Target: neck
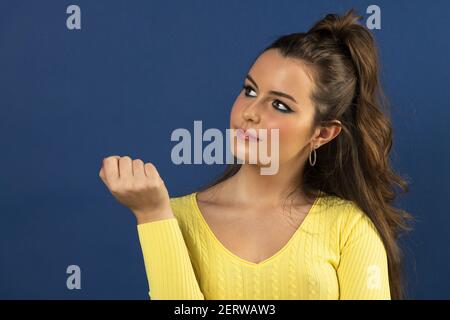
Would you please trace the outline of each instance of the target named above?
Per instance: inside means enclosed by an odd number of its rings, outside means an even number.
[[[301,182],[304,166],[303,162],[297,159],[291,163],[280,164],[277,174],[273,175],[261,175],[259,166],[255,164],[243,164],[238,172],[228,180],[227,192],[235,204],[253,204],[257,201],[258,205],[277,206],[284,202],[292,191],[296,190],[292,196],[295,202],[299,199],[305,199],[301,187]],[[299,201],[304,203],[304,200]]]

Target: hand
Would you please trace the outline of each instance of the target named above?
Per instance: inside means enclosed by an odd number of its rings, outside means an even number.
[[[149,163],[144,164],[142,160],[138,159],[134,160],[127,156],[122,157],[118,156],[111,156],[104,159],[100,170],[99,175],[102,180],[119,203],[127,207],[134,213],[138,224],[146,223],[156,220],[174,217],[170,204],[170,198],[166,187],[157,170],[153,164]]]

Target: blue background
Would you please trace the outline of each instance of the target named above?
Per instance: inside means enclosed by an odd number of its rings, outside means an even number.
[[[169,153],[176,142],[170,141],[170,133],[177,128],[188,128],[192,133],[194,120],[203,120],[203,128],[228,128],[230,111],[246,73],[260,50],[281,34],[304,31],[326,13],[342,13],[352,7],[367,18],[366,8],[374,3],[367,1],[107,1],[0,1],[0,8],[0,177],[0,299],[148,299],[145,271],[134,218],[129,210],[117,203],[98,176],[102,159],[110,155],[126,155],[155,163],[172,196],[183,195],[206,183],[224,169],[223,165],[173,165]],[[391,100],[394,130],[393,162],[397,171],[411,181],[411,192],[396,203],[419,219],[413,232],[405,239],[410,297],[417,299],[450,299],[450,216],[447,202],[450,188],[450,145],[446,129],[450,116],[450,41],[450,1],[382,1],[375,2],[381,9],[381,30],[372,30],[380,48],[383,86]],[[71,3],[81,6],[81,30],[67,30],[66,25],[66,9]],[[73,263],[81,267],[81,290],[68,290],[66,268]]]

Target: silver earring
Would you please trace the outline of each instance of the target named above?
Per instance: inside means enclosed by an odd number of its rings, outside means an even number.
[[[311,166],[314,166],[315,165],[317,156],[316,149],[318,146],[317,144],[312,150],[309,155],[309,162]],[[314,153],[314,161],[311,160],[312,153]]]

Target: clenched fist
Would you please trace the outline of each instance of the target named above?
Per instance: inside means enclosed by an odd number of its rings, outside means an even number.
[[[170,204],[170,200],[168,192],[163,181],[154,165],[150,163],[144,163],[139,159],[133,160],[127,156],[122,157],[118,156],[111,156],[104,159],[99,175],[114,197],[123,205],[127,207],[133,212],[136,217],[138,224],[174,217]]]

